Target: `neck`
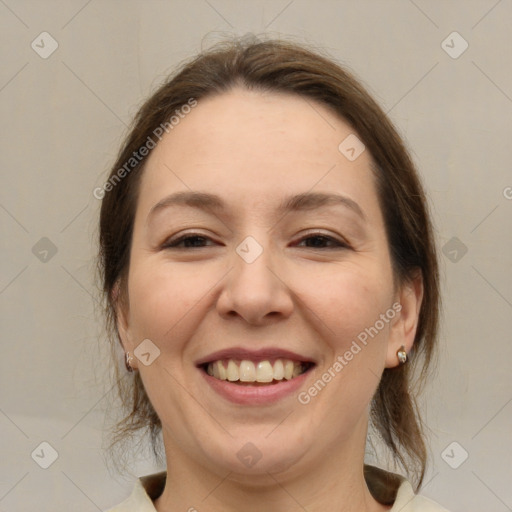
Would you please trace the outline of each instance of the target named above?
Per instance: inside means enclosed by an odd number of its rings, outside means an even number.
[[[158,512],[194,511],[209,512],[219,511],[232,512],[243,510],[247,512],[261,512],[263,503],[267,509],[277,512],[288,512],[301,511],[318,512],[328,510],[339,512],[381,512],[391,509],[376,501],[371,495],[366,484],[363,471],[366,430],[362,428],[362,435],[358,435],[358,439],[348,439],[335,450],[330,449],[316,466],[309,465],[306,472],[294,468],[278,473],[267,472],[251,476],[235,474],[227,469],[222,473],[211,472],[174,446],[170,448],[166,442],[167,466],[167,479],[163,494],[154,502]]]

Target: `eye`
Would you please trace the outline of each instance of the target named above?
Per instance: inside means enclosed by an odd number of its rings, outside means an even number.
[[[216,244],[211,238],[201,234],[190,233],[168,240],[162,245],[162,249],[198,249]],[[330,236],[318,233],[315,234],[310,234],[299,240],[298,245],[306,244],[304,247],[316,249],[338,249],[349,248],[349,244]]]
[[[306,248],[321,249],[334,249],[349,248],[348,244],[333,237],[322,234],[317,233],[315,234],[311,234],[304,237],[299,241],[299,245],[306,241]],[[329,246],[325,244],[332,244]]]
[[[212,240],[204,235],[190,233],[179,237],[175,239],[171,239],[167,241],[163,244],[162,249],[167,249],[174,248],[178,249],[199,248],[205,247],[208,241],[212,242]]]

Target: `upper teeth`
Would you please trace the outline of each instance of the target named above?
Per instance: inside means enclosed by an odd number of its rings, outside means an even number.
[[[270,361],[266,360],[255,362],[248,360],[237,361],[229,359],[226,366],[222,360],[212,362],[207,365],[207,373],[212,376],[221,380],[248,382],[254,382],[267,383],[276,380],[289,380],[303,373],[305,369],[302,363],[284,359],[277,359],[272,366]]]

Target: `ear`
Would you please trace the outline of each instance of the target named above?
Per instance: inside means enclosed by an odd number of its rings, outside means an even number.
[[[128,301],[120,289],[121,285],[118,279],[112,290],[112,301],[113,301],[116,313],[116,325],[120,342],[125,353],[129,351],[132,355],[134,348],[132,341],[130,329],[129,306]],[[133,358],[131,365],[136,370],[136,358]]]
[[[406,281],[402,284],[395,297],[396,302],[400,304],[400,309],[397,307],[392,309],[399,310],[391,323],[386,360],[386,368],[392,368],[398,366],[399,362],[397,356],[397,352],[403,345],[407,353],[411,351],[417,330],[420,310],[423,298],[424,291],[422,274],[419,269],[412,279]]]

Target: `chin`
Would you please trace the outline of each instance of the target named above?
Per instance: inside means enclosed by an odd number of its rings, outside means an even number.
[[[310,450],[306,444],[288,435],[286,442],[283,436],[277,436],[272,440],[261,433],[261,428],[258,435],[247,435],[229,439],[229,445],[218,445],[210,454],[210,464],[217,466],[217,473],[221,466],[223,472],[231,472],[230,479],[242,483],[251,483],[255,485],[267,485],[269,481],[269,475],[275,475],[285,473],[293,473],[298,467],[305,456]]]

